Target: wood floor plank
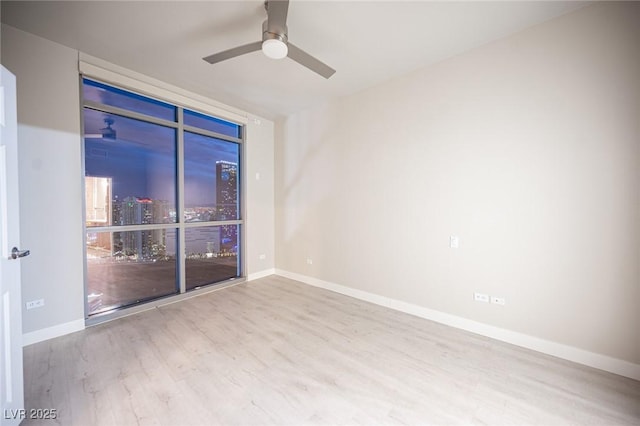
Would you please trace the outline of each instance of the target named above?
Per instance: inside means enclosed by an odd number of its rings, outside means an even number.
[[[640,382],[559,359],[276,276],[272,276],[177,302],[25,348],[25,391],[27,408],[53,408],[59,411],[57,420],[26,419],[23,425],[246,425],[250,424],[307,425],[347,424],[352,425],[477,424],[640,425]]]

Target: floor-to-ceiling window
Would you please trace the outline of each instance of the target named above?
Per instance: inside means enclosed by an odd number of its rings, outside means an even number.
[[[242,229],[240,179],[243,126],[89,79],[82,79],[84,140],[87,312],[89,316],[222,282],[241,276],[240,237]]]

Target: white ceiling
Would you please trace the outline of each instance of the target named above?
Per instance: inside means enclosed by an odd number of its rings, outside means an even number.
[[[338,71],[328,81],[289,59],[273,60],[266,58],[260,51],[213,65],[201,60],[204,56],[261,39],[261,25],[266,16],[262,0],[233,1],[72,1],[66,2],[2,1],[1,21],[12,26],[46,38],[116,64],[264,117],[274,119],[325,101],[331,98],[351,94],[421,67],[429,65],[584,6],[585,2],[543,1],[504,2],[356,1],[322,1],[292,0],[289,7],[288,24],[290,41]]]

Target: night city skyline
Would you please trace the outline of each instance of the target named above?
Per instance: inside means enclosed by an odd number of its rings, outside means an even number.
[[[90,176],[109,177],[113,179],[112,195],[120,200],[130,196],[166,200],[175,203],[176,183],[177,179],[176,168],[177,139],[173,129],[157,126],[123,117],[91,110],[85,110],[85,119],[100,123],[86,129],[86,134],[94,134],[104,127],[104,118],[110,118],[114,120],[113,128],[117,131],[118,139],[93,138],[89,137],[85,138],[85,175]],[[186,207],[211,206],[216,204],[215,196],[216,192],[215,165],[219,160],[239,164],[239,144],[233,143],[185,131],[185,162],[184,171]],[[144,143],[140,140],[150,133],[153,137],[153,144]],[[122,133],[132,139],[120,137]]]
[[[177,132],[175,128],[88,108],[84,108],[85,157],[85,176],[112,177],[112,195],[121,199],[130,196],[165,200],[175,202],[177,175]],[[192,132],[184,131],[184,191],[186,207],[211,206],[215,205],[216,186],[215,165],[219,160],[240,164],[240,144]],[[133,111],[164,120],[175,121],[177,108],[170,104],[85,79],[83,86],[83,95],[85,99],[111,106]],[[185,109],[183,113],[185,124],[232,137],[240,137],[240,125]]]

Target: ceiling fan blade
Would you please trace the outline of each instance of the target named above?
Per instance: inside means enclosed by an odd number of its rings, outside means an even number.
[[[280,34],[286,34],[286,24],[289,0],[268,0],[266,4],[268,19],[267,27],[269,32]]]
[[[331,77],[336,71],[330,67],[307,53],[295,46],[289,42],[288,45],[288,57],[313,71],[327,79]]]
[[[256,51],[260,50],[262,45],[262,41],[252,43],[237,47],[205,57],[202,59],[212,64],[216,63],[239,56]]]

